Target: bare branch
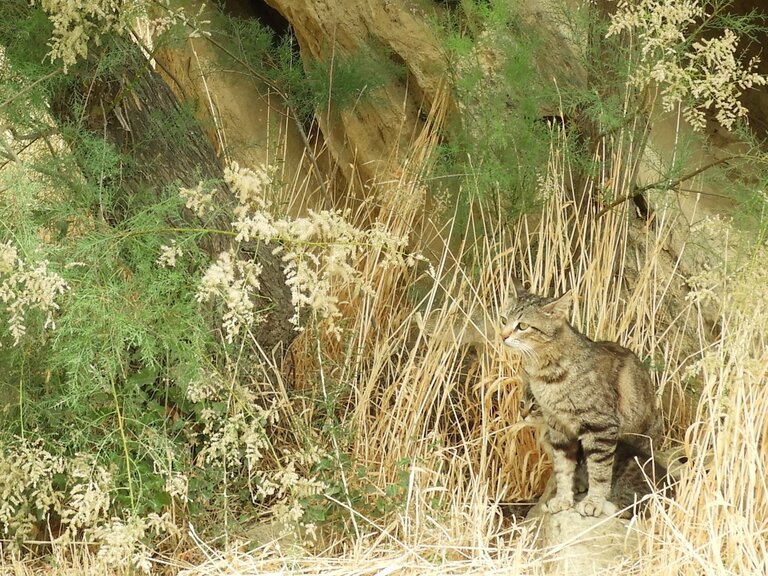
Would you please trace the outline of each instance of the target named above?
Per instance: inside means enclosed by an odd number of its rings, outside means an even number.
[[[639,196],[644,192],[652,189],[667,190],[674,189],[682,183],[693,178],[702,173],[720,164],[727,162],[736,158],[744,157],[744,155],[731,155],[711,162],[693,171],[675,179],[665,179],[640,187],[633,187],[632,192],[624,196],[619,197],[603,207],[596,215],[596,219],[602,217],[609,211],[627,201]]]

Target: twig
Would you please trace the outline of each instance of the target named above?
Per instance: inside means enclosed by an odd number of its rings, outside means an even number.
[[[32,89],[37,85],[51,78],[62,71],[62,67],[60,67],[45,75],[39,78],[21,90],[10,97],[0,104],[0,110],[4,109],[10,103]]]
[[[152,50],[142,42],[138,34],[131,29],[131,35],[133,40],[142,50],[150,61],[154,60],[157,65],[174,83],[180,92],[183,99],[188,101],[189,98],[183,86],[170,69],[164,65],[162,61],[154,56],[154,50]]]
[[[692,178],[717,165],[744,156],[742,155],[731,155],[718,160],[713,161],[697,169],[674,180],[668,179],[660,180],[650,184],[640,187],[634,187],[631,193],[614,200],[605,206],[597,213],[596,218],[600,218],[617,206],[640,195],[645,191],[656,188],[666,190],[673,189],[683,182]]]

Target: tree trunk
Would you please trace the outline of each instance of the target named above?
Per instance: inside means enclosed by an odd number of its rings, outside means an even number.
[[[130,210],[142,207],[131,201],[131,196],[152,191],[152,198],[159,202],[178,191],[181,186],[194,188],[201,180],[222,180],[223,172],[211,145],[197,122],[189,115],[181,113],[179,102],[163,79],[153,69],[137,45],[126,38],[117,38],[75,72],[75,81],[65,85],[52,96],[51,111],[61,127],[76,125],[95,136],[104,138],[121,153],[126,163],[122,167],[117,212],[105,215],[108,220],[116,224],[132,215]],[[295,331],[289,322],[293,309],[280,260],[264,245],[254,245],[254,256],[263,267],[260,298],[266,298],[270,304],[265,321],[256,331],[257,342],[267,351],[282,343],[284,350],[295,336]],[[201,247],[214,257],[231,246],[231,236],[207,233],[201,240]],[[206,227],[222,230],[230,229],[229,219],[223,215],[213,222],[206,222]],[[199,229],[202,223],[192,212],[184,211],[183,225]],[[219,201],[233,204],[233,194],[221,181]],[[69,142],[77,159],[83,159],[82,142],[72,137]],[[104,59],[120,57],[120,65],[103,66]],[[87,173],[87,162],[81,161],[81,166],[87,178],[96,179],[101,175]]]

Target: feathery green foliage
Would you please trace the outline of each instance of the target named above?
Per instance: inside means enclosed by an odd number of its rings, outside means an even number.
[[[462,10],[445,24],[446,49],[452,81],[460,111],[453,123],[447,127],[450,136],[439,152],[438,175],[456,176],[458,185],[487,199],[502,197],[510,214],[520,214],[534,206],[537,178],[546,162],[549,129],[542,116],[556,111],[551,104],[557,102],[555,89],[537,72],[534,55],[542,47],[535,31],[524,24],[518,5],[514,1],[478,2],[462,2]]]
[[[697,573],[764,565],[766,396],[758,394],[765,378],[764,248],[767,226],[764,159],[753,139],[727,165],[704,171],[709,183],[742,203],[746,235],[738,235],[719,218],[699,222],[673,258],[670,237],[683,226],[672,195],[688,185],[686,148],[700,147],[706,136],[677,127],[672,155],[650,149],[646,137],[666,87],[638,84],[633,74],[644,66],[671,65],[664,59],[645,64],[635,24],[606,38],[610,23],[590,8],[560,14],[585,74],[584,84],[552,85],[541,73],[544,38],[530,31],[516,2],[462,0],[444,33],[456,112],[441,134],[412,156],[437,162],[433,173],[421,166],[380,187],[393,206],[364,207],[344,218],[378,224],[362,232],[321,207],[303,219],[289,217],[269,202],[275,184],[266,173],[230,168],[231,185],[245,198],[237,217],[212,204],[206,218],[224,214],[232,229],[185,225],[182,213],[199,210],[219,181],[209,181],[183,199],[172,189],[151,186],[154,163],[139,164],[86,127],[84,100],[74,106],[73,122],[57,124],[46,110],[51,99],[72,83],[81,64],[43,59],[53,27],[43,11],[22,0],[10,0],[0,7],[2,121],[12,128],[0,135],[0,285],[11,277],[23,299],[0,287],[0,356],[0,488],[11,496],[0,507],[0,527],[19,548],[42,534],[72,560],[71,540],[99,544],[94,562],[145,569],[152,552],[179,542],[185,521],[224,550],[245,534],[255,544],[254,571],[318,570],[324,559],[311,554],[312,545],[328,554],[360,549],[366,558],[409,558],[402,571],[444,570],[447,562],[479,573],[500,568],[536,574],[543,570],[527,528],[503,514],[501,503],[531,500],[540,494],[550,466],[531,429],[515,420],[520,389],[510,358],[490,344],[479,356],[458,345],[468,311],[484,311],[491,327],[513,273],[544,294],[573,289],[581,296],[573,320],[589,335],[617,339],[650,360],[659,388],[675,400],[666,413],[670,442],[682,442],[691,454],[677,504],[655,497],[633,573]],[[277,39],[260,24],[231,18],[213,21],[212,32],[227,65],[267,81],[284,99],[301,125],[311,125],[317,110],[335,115],[376,104],[381,88],[404,79],[404,68],[370,39],[351,55],[329,46],[326,61],[300,62],[290,38]],[[241,256],[267,240],[296,274],[308,271],[335,329],[325,331],[319,315],[294,344],[284,364],[250,347],[256,329],[247,326],[230,342],[215,320],[238,307],[235,280],[247,287],[255,262]],[[461,234],[462,253],[442,250],[420,271],[400,253],[403,237],[419,248],[419,211],[397,212],[425,181],[446,182],[451,177],[457,215],[447,223]],[[748,37],[761,30],[759,15],[739,20],[722,11],[718,1],[700,31],[713,37],[724,25]],[[242,238],[239,269],[200,248],[201,239],[214,232]],[[183,142],[195,119],[183,108],[158,125],[168,140]],[[121,71],[123,53],[90,49],[88,62],[101,72]],[[649,223],[634,218],[627,202],[635,192],[649,196],[655,216]],[[690,91],[667,112],[674,118],[699,105]],[[673,51],[680,66],[697,40],[688,34]],[[126,196],[125,180],[143,171],[147,185]],[[577,125],[563,132],[541,119],[559,114]],[[201,304],[200,285],[207,277],[219,300]],[[409,288],[420,281],[431,287],[418,303]],[[17,325],[9,303],[30,305]],[[184,19],[172,26],[167,42],[177,41]],[[263,189],[235,186],[232,174]],[[515,217],[535,206],[539,220]],[[699,261],[715,262],[709,270],[696,270]],[[273,530],[251,536],[254,524]],[[640,159],[654,170],[638,174]]]

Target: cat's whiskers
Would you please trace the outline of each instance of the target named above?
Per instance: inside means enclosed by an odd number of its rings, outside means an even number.
[[[521,343],[519,350],[526,359],[533,360],[538,360],[538,355],[534,348],[527,344]]]
[[[538,359],[538,355],[533,347],[529,344],[525,342],[511,338],[504,339],[504,344],[516,351],[517,353],[521,354],[524,358],[534,360]]]

